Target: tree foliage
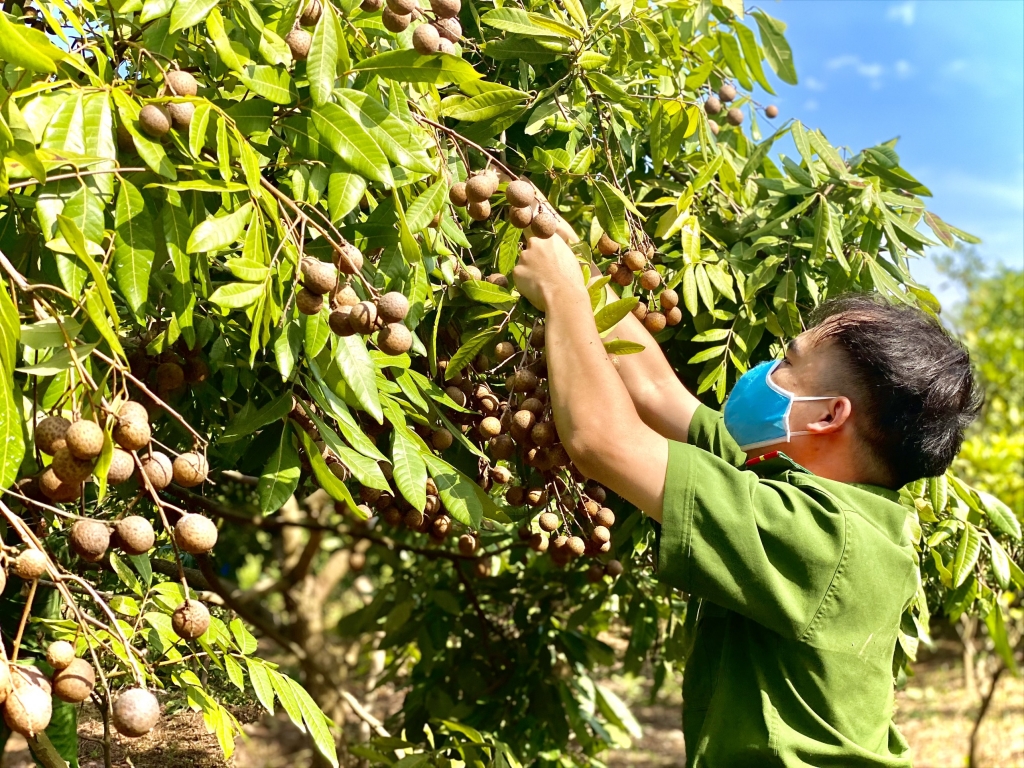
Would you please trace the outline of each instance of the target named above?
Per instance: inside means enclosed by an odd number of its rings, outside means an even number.
[[[540,210],[555,209],[584,237],[578,254],[608,273],[592,291],[596,323],[606,331],[629,311],[662,318],[649,324],[682,378],[710,403],[721,403],[734,379],[803,329],[805,314],[826,297],[854,289],[939,311],[934,297],[910,278],[907,261],[932,244],[974,239],[926,210],[927,188],[901,167],[894,141],[850,154],[799,121],[771,122],[746,92],[797,79],[783,23],[733,0],[649,4],[579,0],[512,5],[466,2],[460,10],[462,36],[452,53],[423,54],[411,47],[415,28],[447,12],[436,2],[399,34],[371,1],[324,1],[313,24],[299,1],[127,0],[100,5],[54,1],[0,15],[0,178],[1,324],[0,474],[4,488],[19,483],[1,506],[9,544],[46,550],[49,582],[63,599],[25,638],[30,655],[45,638],[69,637],[106,672],[96,694],[105,705],[128,680],[178,696],[203,713],[228,754],[239,725],[222,704],[231,685],[289,713],[331,762],[336,750],[322,706],[333,662],[296,642],[286,648],[318,663],[302,668],[305,688],[256,656],[256,643],[236,611],[276,640],[279,634],[245,597],[284,613],[302,611],[284,592],[307,570],[336,573],[325,588],[344,608],[332,636],[373,641],[388,657],[385,677],[408,691],[396,724],[409,741],[384,736],[351,752],[403,767],[456,758],[496,765],[581,763],[638,733],[624,703],[594,680],[617,656],[597,635],[616,622],[631,628],[624,669],[653,661],[656,687],[683,657],[682,597],[659,585],[651,570],[652,527],[636,512],[586,483],[555,444],[511,423],[528,395],[545,421],[542,324],[509,283],[522,235],[504,216],[506,181],[524,176],[539,188]],[[984,615],[998,647],[1006,594],[1021,587],[1019,522],[1003,503],[948,474],[905,489],[910,531],[921,551],[924,586],[903,627],[901,646],[912,659],[935,607]],[[212,481],[193,490],[141,480],[108,486],[120,405],[129,396],[149,407],[155,450],[206,457]],[[105,445],[79,498],[69,504],[37,495],[31,481],[51,464],[34,429],[45,413],[99,422]],[[77,515],[113,523],[131,511],[157,523],[157,546],[146,555],[107,555],[99,572],[68,549],[68,528]],[[200,581],[224,601],[204,636],[184,643],[172,629],[172,613]],[[171,528],[185,510],[219,519],[221,542],[210,556],[182,553]],[[502,179],[491,213],[449,205],[452,187],[489,168]],[[390,322],[412,331],[405,352],[358,313],[382,313],[385,293],[406,296],[408,313]],[[584,557],[572,557],[539,527],[542,511],[554,512],[564,541],[589,539]],[[339,551],[369,575],[370,593],[353,599],[352,576],[333,571]],[[340,266],[341,282],[331,291],[310,291],[310,270]],[[606,548],[592,518],[604,503],[618,519]],[[744,91],[717,113],[708,96],[732,82]],[[492,415],[515,444],[489,439],[483,416]],[[293,562],[281,557],[294,530],[307,531]],[[196,94],[174,91],[178,69],[193,74]],[[640,260],[636,271],[607,248],[609,238]],[[783,135],[792,136],[796,157],[771,155]],[[71,585],[95,584],[113,598],[73,593]],[[610,342],[610,354],[636,352],[628,343]]]

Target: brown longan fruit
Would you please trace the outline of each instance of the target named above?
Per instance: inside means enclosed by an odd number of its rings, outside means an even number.
[[[550,213],[543,210],[534,215],[530,228],[533,235],[542,239],[547,239],[554,235],[557,230],[558,224],[557,219]]]
[[[378,11],[383,7],[383,0],[363,0],[360,5],[360,8],[363,12],[370,13]]]
[[[554,422],[548,421],[544,421],[536,424],[531,430],[530,435],[532,442],[540,447],[544,447],[552,445],[558,440],[558,437]]]
[[[352,335],[356,332],[352,327],[350,321],[352,309],[351,306],[343,306],[335,309],[330,313],[328,321],[329,326],[332,332],[339,336],[343,337]]]
[[[654,269],[648,269],[641,274],[640,283],[642,288],[649,291],[656,289],[661,284],[661,275]]]
[[[519,229],[524,229],[531,225],[534,218],[533,209],[529,207],[510,207],[508,214],[509,222],[515,227]]]
[[[501,423],[499,419],[492,416],[488,416],[481,421],[478,428],[480,433],[486,440],[494,437],[501,433]]]
[[[488,200],[496,192],[498,185],[498,178],[493,172],[485,171],[474,175],[467,181],[466,188],[467,199],[471,202],[480,202]]]
[[[604,567],[599,563],[592,563],[587,570],[587,580],[591,583],[598,583],[604,578]]]
[[[736,98],[737,94],[736,88],[730,84],[724,84],[719,88],[718,95],[722,102],[731,102]]]
[[[597,245],[597,251],[603,256],[611,256],[617,253],[620,249],[620,245],[605,233],[602,233]]]
[[[165,83],[173,95],[181,97],[193,97],[197,95],[198,89],[198,84],[193,75],[188,72],[181,70],[171,70],[166,73],[165,79]]]
[[[678,294],[674,289],[666,288],[659,294],[659,302],[662,309],[666,312],[679,305],[679,298]]]
[[[46,651],[46,661],[56,670],[61,670],[66,668],[75,660],[76,656],[75,648],[70,642],[63,640],[51,642]]]
[[[765,110],[766,117],[773,119],[777,117],[779,113],[779,108],[775,105],[768,105]]]
[[[155,104],[148,104],[141,109],[139,115],[139,125],[142,131],[153,138],[160,138],[168,133],[171,127],[171,118],[166,109]]]
[[[614,282],[623,287],[629,286],[632,282],[634,277],[633,272],[628,269],[623,265],[618,265],[612,264],[609,268],[609,274]],[[612,270],[612,268],[617,266],[620,267],[616,270]]]
[[[526,494],[526,502],[531,506],[535,508],[543,506],[548,502],[548,495],[547,491],[541,488],[530,488]]]
[[[438,19],[451,18],[458,16],[461,10],[461,0],[430,0],[430,8]]]
[[[603,526],[609,528],[614,524],[615,518],[614,511],[606,507],[601,507],[593,517],[594,521],[597,525]]]
[[[122,692],[113,703],[113,724],[115,728],[121,735],[134,738],[143,736],[154,727],[159,718],[159,704],[155,696],[150,692],[141,688],[133,688]]]
[[[585,491],[588,496],[599,503],[603,504],[606,500],[607,494],[603,486],[596,483],[588,483],[585,487]]]
[[[397,15],[411,15],[418,7],[418,3],[414,0],[385,0],[388,9]]]
[[[561,524],[561,520],[558,515],[552,512],[546,512],[541,514],[538,520],[539,527],[546,532],[553,532],[559,528]]]
[[[140,462],[143,473],[155,490],[163,490],[173,481],[173,463],[167,455],[158,451],[154,451],[141,458]]]
[[[439,40],[438,47],[438,52],[442,53],[455,55],[456,51],[455,44],[443,37]]]
[[[431,431],[430,441],[432,446],[439,451],[447,450],[454,443],[454,438],[451,432],[445,428],[439,428]]]
[[[512,389],[516,392],[530,392],[536,389],[539,382],[536,374],[527,369],[521,369],[516,371],[513,377],[513,382]]]
[[[644,327],[652,334],[656,334],[663,330],[666,326],[666,316],[660,312],[653,311],[648,313],[644,320]]]
[[[445,388],[445,392],[454,403],[460,407],[465,407],[467,400],[467,395],[458,386],[451,385]]]
[[[413,47],[419,54],[428,55],[438,52],[439,43],[441,38],[436,28],[430,24],[425,23],[420,25],[414,30],[412,38]]]
[[[149,445],[151,438],[151,430],[148,421],[141,421],[133,419],[126,420],[122,417],[113,429],[112,436],[119,446],[126,451],[138,451]]]
[[[508,504],[515,507],[524,505],[526,498],[526,489],[520,486],[513,486],[508,488],[505,494],[505,499]]]
[[[336,268],[332,265],[310,257],[306,257],[302,259],[300,267],[302,275],[302,282],[304,287],[317,294],[325,294],[334,290],[338,282],[338,273]]]
[[[176,390],[184,386],[185,380],[183,368],[177,362],[165,362],[158,366],[156,370],[156,381],[159,388],[164,391],[169,391]]]
[[[540,553],[547,551],[549,544],[549,538],[540,533],[533,533],[529,540],[529,546],[534,551]]]
[[[610,530],[605,526],[600,524],[595,526],[591,537],[594,542],[598,544],[602,544],[610,541],[611,535]]]
[[[592,518],[597,515],[600,509],[600,505],[596,502],[592,500],[588,500],[583,503],[583,510],[588,516]]]
[[[640,302],[635,306],[634,306],[631,312],[636,318],[642,322],[646,316],[649,310],[648,306],[644,302]]]
[[[128,400],[121,404],[117,412],[118,421],[131,421],[140,422],[148,424],[150,420],[149,413],[143,404],[136,401]]]
[[[68,420],[60,416],[48,416],[38,423],[35,430],[35,444],[41,452],[53,456],[56,451],[67,446],[65,436],[71,425]]]
[[[297,61],[307,59],[311,45],[312,40],[312,36],[308,31],[298,28],[292,28],[285,37],[284,41],[289,47],[292,58]]]
[[[511,436],[502,434],[492,438],[488,444],[488,450],[492,457],[499,460],[510,459],[515,451],[515,444]]]
[[[194,451],[181,454],[175,458],[172,464],[172,473],[174,482],[184,487],[189,488],[202,484],[207,478],[209,471],[209,465],[205,456]]]
[[[643,253],[635,249],[630,249],[622,256],[622,263],[626,269],[632,272],[636,272],[642,270],[646,264],[646,259]]]
[[[24,550],[14,560],[12,566],[13,572],[20,578],[26,581],[32,581],[42,576],[46,571],[47,558],[40,550],[32,548]]]
[[[204,604],[196,600],[187,599],[175,609],[172,615],[172,630],[181,638],[187,640],[193,640],[203,635],[210,626],[210,613]]]
[[[496,344],[494,350],[494,357],[499,362],[503,362],[514,355],[516,350],[514,343],[507,341],[501,341]]]
[[[677,325],[681,322],[683,317],[681,309],[677,306],[672,308],[665,313],[666,318],[666,322],[669,327],[673,327]]]
[[[140,555],[149,551],[155,545],[155,533],[151,523],[141,516],[131,515],[115,522],[112,543],[128,555]]]
[[[38,477],[38,487],[45,497],[56,503],[69,503],[75,501],[81,497],[83,490],[82,482],[68,483],[60,479],[50,466]]]
[[[324,304],[324,299],[322,295],[304,287],[296,293],[296,307],[300,313],[311,316],[319,314]]]
[[[720,127],[718,123],[713,122],[709,122],[708,126],[709,126],[710,131],[713,135],[717,137],[720,131]]]
[[[727,113],[726,121],[733,126],[737,126],[741,125],[744,119],[744,113],[738,108],[732,108]]]
[[[331,298],[332,305],[337,308],[354,306],[360,302],[360,298],[350,284],[346,283],[338,285]]]
[[[128,452],[120,449],[114,449],[114,454],[111,458],[111,466],[106,472],[106,480],[112,485],[119,485],[123,482],[127,482],[135,471],[135,461]]]
[[[536,416],[532,411],[521,409],[513,414],[510,427],[512,437],[520,442],[523,442],[529,439],[531,432],[536,422]]]
[[[721,100],[715,96],[710,96],[704,103],[704,109],[707,115],[710,116],[718,115],[722,110],[723,106]]]
[[[421,511],[415,508],[409,508],[404,515],[404,522],[407,528],[411,530],[419,530],[423,525],[426,518],[424,512]]]
[[[477,539],[474,535],[467,533],[459,537],[458,546],[460,553],[464,555],[471,555],[475,553],[478,545]]]
[[[507,185],[506,192],[506,199],[510,205],[517,208],[530,207],[534,205],[536,201],[536,195],[534,187],[530,182],[522,180],[514,180]]]
[[[460,268],[459,276],[462,281],[478,281],[482,279],[482,273],[480,269],[473,265],[465,265]]]
[[[12,681],[14,690],[26,687],[34,687],[42,690],[49,695],[52,691],[52,685],[48,676],[39,668],[33,665],[20,665],[14,664],[11,668],[13,676]]]
[[[300,16],[300,23],[304,26],[314,26],[319,20],[322,14],[322,6],[320,0],[310,0],[304,7]]]
[[[582,538],[578,536],[570,536],[566,544],[567,549],[575,556],[582,556],[586,550],[586,544]]]
[[[195,112],[195,105],[190,102],[172,102],[165,105],[174,126],[180,129],[184,129],[189,127]]]
[[[81,460],[74,457],[68,448],[63,448],[56,452],[50,467],[59,479],[65,483],[80,483],[89,478],[95,465],[95,460]]]
[[[402,322],[408,314],[409,310],[409,302],[407,297],[399,291],[391,291],[383,295],[377,302],[377,312],[381,319],[386,323]]]
[[[608,561],[605,566],[605,574],[611,577],[615,578],[621,575],[624,569],[621,562],[613,559]]]
[[[483,221],[489,219],[491,212],[491,207],[488,200],[469,202],[467,208],[470,218],[476,221]]]
[[[462,28],[460,23],[457,18],[439,18],[433,22],[438,31],[442,37],[452,43],[457,43],[462,36]],[[495,178],[495,187],[497,186]]]
[[[541,415],[544,409],[544,404],[539,398],[531,396],[523,400],[519,407],[520,410],[524,410],[532,412],[536,416]]]
[[[393,33],[400,33],[406,30],[410,24],[412,19],[411,15],[396,14],[389,6],[383,9],[382,17],[382,21],[384,28]]]
[[[76,704],[85,701],[91,694],[95,686],[95,672],[91,664],[84,659],[74,658],[68,666],[55,674],[53,680],[53,694],[66,703]]]
[[[399,355],[408,352],[412,346],[412,333],[402,322],[387,323],[378,333],[377,345],[382,352],[389,355]]]
[[[20,687],[16,687],[7,696],[4,707],[4,721],[11,730],[28,738],[32,738],[37,734],[45,730],[49,724],[52,716],[52,703],[50,693],[32,685],[27,685]]]
[[[377,309],[375,303],[368,301],[362,301],[352,307],[349,319],[350,325],[355,332],[364,335],[370,334],[373,330],[377,320]]]
[[[508,483],[511,479],[512,475],[511,471],[506,467],[497,466],[489,468],[489,476],[494,483],[501,485]]]
[[[334,250],[334,261],[335,265],[341,273],[350,275],[360,272],[363,266],[364,260],[362,252],[355,246],[350,243],[344,243],[339,249]]]
[[[103,558],[110,544],[110,531],[106,524],[99,521],[87,519],[78,519],[71,527],[69,534],[69,543],[72,549],[84,560],[88,562],[97,562]]]
[[[449,189],[449,201],[454,205],[458,207],[462,207],[466,206],[468,202],[467,185],[465,182],[457,182]]]
[[[204,554],[212,550],[217,541],[218,533],[216,525],[208,518],[202,515],[194,513],[188,513],[179,519],[173,530],[174,539],[179,548],[191,554]]]
[[[435,518],[431,524],[431,535],[436,539],[444,539],[448,534],[451,528],[451,518],[446,515],[440,515],[439,517]]]

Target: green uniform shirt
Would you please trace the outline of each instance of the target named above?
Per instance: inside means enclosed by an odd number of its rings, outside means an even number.
[[[904,530],[905,513],[895,492],[880,487],[837,482],[817,477],[777,452],[749,462],[725,429],[721,414],[701,405],[690,426],[689,444],[670,442],[658,562],[660,579],[692,595],[686,618],[691,643],[684,669],[683,724],[688,766],[714,768],[782,766],[909,767],[908,746],[891,721],[894,705],[892,664],[902,612],[917,590],[917,558]]]

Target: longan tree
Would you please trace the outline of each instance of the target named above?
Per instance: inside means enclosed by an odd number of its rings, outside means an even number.
[[[241,694],[283,711],[310,735],[324,762],[338,765],[338,751],[387,764],[580,764],[638,733],[627,706],[594,679],[617,661],[629,672],[651,663],[656,689],[683,655],[684,597],[659,584],[652,570],[653,526],[573,468],[552,421],[545,374],[544,324],[509,280],[527,225],[539,237],[559,236],[560,217],[579,233],[581,268],[601,270],[591,289],[596,326],[606,333],[631,311],[645,323],[689,387],[715,405],[750,364],[775,355],[819,301],[846,290],[870,291],[938,313],[935,297],[911,279],[907,261],[930,245],[974,239],[926,210],[927,189],[901,166],[893,141],[852,154],[750,95],[797,78],[783,23],[736,0],[686,0],[665,5],[577,0],[510,5],[442,0],[131,0],[13,3],[0,12],[0,265],[5,283],[0,295],[0,472],[4,591],[0,696],[7,727],[24,734],[47,766],[75,759],[75,703],[94,700],[106,724],[105,757],[110,763],[111,728],[127,739],[150,731],[168,701],[199,709],[229,755],[240,725],[224,704]],[[1004,615],[1021,586],[1019,522],[1004,504],[949,475],[904,488],[909,533],[921,552],[922,588],[901,629],[899,665],[926,639],[930,610],[977,613],[1012,663]],[[388,681],[405,690],[402,712],[381,724],[354,694]],[[630,645],[619,657],[597,635],[611,625],[628,628]],[[639,344],[607,341],[612,359],[640,351]],[[774,144],[788,134],[798,154],[772,157]]]

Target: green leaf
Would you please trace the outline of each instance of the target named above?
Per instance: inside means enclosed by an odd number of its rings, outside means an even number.
[[[289,678],[275,670],[267,669],[273,689],[276,693],[279,701],[293,723],[305,733],[306,727],[303,722],[302,712]]]
[[[761,35],[761,41],[767,59],[771,67],[782,80],[791,85],[796,85],[798,81],[790,46],[784,36],[786,25],[780,21],[769,16],[760,10],[755,10],[752,14],[757,22]]]
[[[583,40],[580,31],[569,25],[538,13],[529,12],[513,7],[505,7],[490,11],[483,15],[480,20],[482,24],[516,34],[531,37],[543,37],[554,36],[577,40]]]
[[[426,229],[436,215],[440,213],[447,198],[448,186],[442,177],[426,190],[415,198],[405,213],[406,223],[411,233],[416,233]]]
[[[477,80],[483,77],[469,63],[458,57],[448,54],[421,55],[411,49],[384,52],[368,58],[354,65],[355,71],[365,71],[383,78],[412,83],[424,83],[438,85],[444,83],[460,84]]]
[[[529,99],[529,94],[516,89],[505,87],[500,87],[468,98],[457,96],[449,97],[442,102],[442,114],[448,117],[469,122],[475,122],[490,119],[500,115]]]
[[[615,339],[603,343],[606,352],[610,354],[623,355],[634,354],[642,352],[646,347],[640,343],[623,339]]]
[[[333,768],[338,768],[339,764],[334,738],[330,730],[331,721],[323,714],[315,702],[302,686],[289,678],[288,681],[298,702],[304,721],[317,749],[328,761]]]
[[[961,586],[972,573],[980,554],[982,541],[976,527],[967,522],[958,544],[951,569],[952,577],[952,585],[954,589]]]
[[[12,371],[5,368],[2,372],[3,384],[0,388],[0,486],[7,488],[15,481],[25,452],[25,445],[23,436],[22,419],[15,398],[15,388],[11,382]]]
[[[339,32],[333,4],[322,5],[322,12],[314,30],[306,66],[306,71],[313,103],[318,106],[325,104],[330,100],[336,79],[339,54]]]
[[[365,129],[341,107],[331,102],[313,109],[312,113],[314,125],[322,138],[348,167],[369,179],[380,182],[391,188],[395,184],[387,158]]]
[[[719,31],[718,38],[720,49],[730,69],[743,89],[750,90],[753,85],[744,62],[737,39],[727,32]],[[742,24],[736,23],[736,29],[741,28]]]
[[[214,7],[218,5],[218,0],[177,0],[171,12],[171,23],[170,32],[173,33],[195,25],[206,19]]]
[[[339,337],[335,340],[335,361],[347,385],[354,395],[362,408],[380,424],[383,419],[383,412],[377,387],[375,370],[364,341],[359,335]]]
[[[599,333],[603,333],[611,329],[617,324],[638,305],[639,301],[638,297],[629,297],[619,299],[605,306],[596,313],[595,318],[595,322]]]
[[[221,286],[214,291],[209,298],[210,301],[226,309],[240,309],[250,306],[258,301],[266,289],[262,283],[230,283]]]
[[[137,188],[125,179],[121,177],[115,211],[115,229],[113,267],[118,286],[132,310],[138,317],[148,297],[149,280],[155,254],[155,232],[152,218],[146,209],[142,195]]]
[[[20,67],[30,71],[53,73],[57,71],[56,63],[67,56],[64,52],[52,44],[42,32],[25,26],[12,24],[5,13],[0,13],[0,59],[16,67]]]
[[[120,321],[106,277],[86,249],[86,243],[81,231],[74,220],[62,215],[57,215],[58,229],[65,239],[72,247],[81,262],[84,263],[93,279],[97,290],[105,308],[109,314],[115,329]]]
[[[477,333],[468,339],[464,339],[462,345],[450,360],[445,375],[446,380],[451,379],[475,358],[477,354],[493,340],[497,335],[493,329],[488,328]]]
[[[1019,541],[1022,537],[1021,527],[1012,509],[998,498],[991,494],[980,490],[974,489],[982,508],[989,519],[996,528],[1014,539]]]
[[[274,690],[268,670],[262,661],[258,659],[246,658],[246,664],[249,674],[249,678],[257,698],[264,708],[270,713],[274,714]]]
[[[286,105],[291,103],[294,99],[294,91],[291,77],[286,69],[267,65],[256,65],[250,64],[245,66],[239,77],[248,88],[265,99],[276,104]]]
[[[366,181],[361,175],[345,171],[340,160],[336,160],[332,167],[328,182],[328,208],[332,222],[336,223],[357,207],[364,195],[367,187]]]
[[[515,300],[510,292],[506,289],[483,280],[471,280],[463,282],[460,287],[471,300],[498,306],[505,305]]]
[[[424,451],[423,456],[431,476],[434,480],[444,506],[456,521],[473,528],[478,528],[484,517],[495,518],[498,508],[474,481],[429,451]]]
[[[625,216],[626,211],[625,206],[620,197],[608,183],[602,180],[595,180],[593,183],[595,212],[601,227],[612,239],[623,245],[627,245],[630,241],[629,231]]]
[[[639,740],[642,736],[642,731],[640,726],[626,704],[613,692],[599,684],[595,686],[597,704],[602,714],[611,722],[629,733],[634,738]]]
[[[824,260],[827,253],[828,241],[831,230],[831,213],[827,202],[822,197],[815,216],[815,225],[814,236],[810,256],[811,262],[818,263]]]
[[[987,536],[990,549],[992,570],[1000,587],[1005,590],[1011,588],[1012,584],[1009,558],[1003,548],[992,534],[988,532]]]
[[[411,505],[418,510],[423,511],[426,501],[426,483],[427,473],[425,461],[415,442],[403,433],[404,429],[394,424],[391,444],[393,475],[398,489]]]
[[[253,206],[251,202],[247,202],[236,210],[223,216],[211,216],[197,226],[189,237],[187,245],[187,253],[199,253],[220,250],[228,247],[240,239],[252,216]]]
[[[762,55],[757,43],[753,32],[747,27],[739,22],[733,25],[741,46],[746,64],[757,83],[769,93],[775,93],[767,79],[761,65]]]
[[[269,514],[279,509],[295,491],[301,474],[301,461],[292,443],[291,434],[288,429],[282,429],[278,445],[262,470],[257,486],[260,509],[265,514]]]
[[[416,126],[395,115],[376,99],[361,91],[343,88],[334,90],[339,103],[350,116],[362,125],[392,163],[409,170],[433,174],[437,172],[436,163],[427,155],[425,134]]]
[[[293,424],[296,432],[299,436],[309,462],[319,485],[330,497],[347,505],[348,509],[355,511],[358,506],[344,482],[334,474],[328,466],[320,450],[306,431],[300,428],[297,424]]]

